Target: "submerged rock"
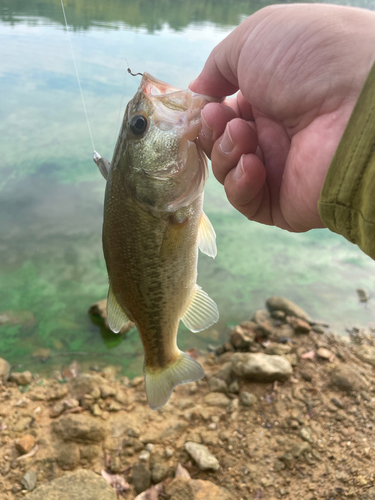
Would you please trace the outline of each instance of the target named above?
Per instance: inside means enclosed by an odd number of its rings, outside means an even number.
[[[309,315],[300,307],[290,300],[283,297],[278,296],[274,296],[267,299],[266,304],[267,308],[272,312],[277,310],[282,311],[289,316],[293,316],[299,318],[308,322],[312,321]]]
[[[80,469],[70,473],[68,473],[59,478],[37,488],[25,497],[26,500],[91,500],[95,499],[106,500],[117,500],[117,496],[114,489],[100,476],[91,471]]]
[[[110,330],[107,318],[107,299],[103,299],[98,301],[91,305],[88,311],[89,315],[100,317],[103,321],[106,328]],[[120,334],[124,334],[131,330],[135,326],[132,321],[128,321],[125,325],[123,325],[119,333]]]
[[[292,367],[286,359],[277,355],[270,355],[262,353],[235,353],[232,358],[232,365],[233,371],[237,376],[250,379],[261,382],[271,382],[277,380],[282,382],[288,380],[293,373]]]
[[[8,379],[10,371],[10,365],[5,359],[1,358],[0,359],[0,382],[4,382]]]

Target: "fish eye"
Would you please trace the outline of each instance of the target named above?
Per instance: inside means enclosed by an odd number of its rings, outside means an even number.
[[[145,116],[141,115],[136,115],[131,118],[130,123],[129,125],[131,130],[135,135],[139,135],[143,134],[147,127],[147,120]]]

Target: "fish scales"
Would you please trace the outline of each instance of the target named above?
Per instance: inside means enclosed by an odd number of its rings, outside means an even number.
[[[136,325],[143,345],[145,356],[144,369],[147,395],[151,408],[155,409],[166,403],[175,385],[199,379],[205,375],[198,363],[178,349],[176,341],[178,326],[181,319],[193,332],[206,328],[218,320],[217,305],[196,285],[198,248],[212,256],[216,255],[215,233],[203,211],[203,190],[207,175],[207,167],[204,156],[196,140],[201,110],[208,98],[186,91],[179,90],[144,74],[140,88],[128,105],[111,165],[95,152],[94,159],[107,180],[104,208],[103,233],[103,248],[109,277],[108,320],[113,331],[118,332],[129,317]]]

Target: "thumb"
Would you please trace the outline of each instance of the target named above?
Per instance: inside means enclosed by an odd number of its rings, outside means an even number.
[[[233,37],[232,33],[216,46],[212,51],[208,58],[202,71],[196,80],[190,83],[189,88],[194,92],[207,95],[214,97],[223,97],[233,94],[239,90],[237,75],[237,66],[239,50],[233,45],[237,37]]]

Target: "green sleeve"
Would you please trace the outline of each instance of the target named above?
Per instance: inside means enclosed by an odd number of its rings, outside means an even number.
[[[331,230],[342,235],[347,239],[358,246],[371,257],[375,260],[375,63],[368,76],[329,168],[323,187],[318,205],[319,213],[324,224]]]

